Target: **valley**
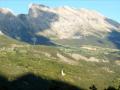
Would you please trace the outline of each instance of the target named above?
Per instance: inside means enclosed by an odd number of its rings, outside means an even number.
[[[0,90],[90,90],[90,86],[95,85],[97,88],[97,90],[103,90],[109,87],[119,88],[120,82],[120,27],[120,23],[117,22],[103,15],[96,11],[82,8],[83,9],[75,9],[70,7],[64,6],[66,7],[52,8],[44,5],[34,4],[30,4],[28,14],[21,14],[15,15],[11,10],[4,8],[0,8]],[[3,89],[7,87],[9,89]]]

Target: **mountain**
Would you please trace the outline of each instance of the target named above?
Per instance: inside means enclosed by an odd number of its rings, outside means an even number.
[[[38,30],[43,29],[44,29],[44,32],[40,32],[43,33],[45,35],[55,36],[60,39],[64,39],[77,38],[77,39],[83,36],[88,36],[92,35],[97,36],[95,35],[102,37],[100,36],[104,37],[103,33],[113,32],[111,31],[114,30],[118,30],[120,24],[108,18],[107,18],[99,13],[95,11],[91,10],[83,9],[75,9],[65,6],[66,7],[54,8],[50,8],[45,6],[33,4],[30,8],[29,13],[30,16],[32,16],[32,18],[37,18],[37,21],[35,19],[35,24]],[[50,26],[50,30],[49,30],[43,27],[45,26],[46,27]],[[54,14],[43,13],[45,12],[50,12],[55,14],[53,15]],[[38,23],[36,22],[40,22],[40,24],[36,24]],[[50,24],[49,26],[49,22],[51,22]],[[41,19],[42,17],[42,21]],[[43,26],[40,26],[41,25]]]
[[[1,8],[0,11],[0,18],[1,16],[0,21],[0,30],[6,35],[13,38],[18,40],[21,41],[27,42],[31,44],[35,43],[34,42],[34,38],[38,39],[37,40],[36,43],[41,44],[53,45],[52,42],[49,41],[49,39],[43,36],[39,36],[34,34],[34,30],[32,28],[28,27],[27,22],[26,23],[24,18],[24,22],[21,18],[23,18],[24,15],[19,15],[17,16],[15,15],[8,9]],[[27,19],[27,15],[25,15],[26,20]],[[28,24],[30,24],[29,22]]]
[[[80,47],[81,43],[83,44],[92,44],[104,46],[110,47],[109,46],[113,47],[113,46],[118,48],[120,40],[120,39],[118,39],[120,36],[120,23],[117,22],[111,19],[106,17],[98,12],[93,10],[83,9],[85,8],[79,9],[77,9],[66,6],[57,8],[51,8],[44,5],[32,4],[29,6],[29,10],[28,14],[24,14],[14,15],[9,9],[1,8],[0,11],[0,28],[2,31],[2,32],[11,37],[19,40],[27,42],[33,44],[35,39],[35,43],[38,44],[46,44],[51,45],[55,43],[63,44],[66,45],[70,45],[67,43],[76,42],[81,42],[76,44]]]
[[[10,9],[4,8],[0,8],[0,90],[60,90],[87,90],[91,89],[106,90],[118,90],[120,83],[120,24],[113,20],[106,17],[95,11],[86,9],[77,9],[66,6],[57,8],[51,8],[44,5],[32,4],[29,6],[29,10],[28,14],[23,14],[15,15]],[[117,89],[113,89],[114,86]]]

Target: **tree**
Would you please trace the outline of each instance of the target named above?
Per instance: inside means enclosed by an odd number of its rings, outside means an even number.
[[[93,84],[93,85],[88,88],[92,90],[97,90],[96,86]]]
[[[32,38],[33,44],[34,45],[35,45],[37,40],[37,38],[35,37]]]

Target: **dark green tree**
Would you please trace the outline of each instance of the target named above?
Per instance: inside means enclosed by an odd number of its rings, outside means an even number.
[[[97,90],[96,86],[93,84],[93,85],[88,88],[92,90]]]

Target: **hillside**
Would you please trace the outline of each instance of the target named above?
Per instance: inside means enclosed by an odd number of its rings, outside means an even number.
[[[74,85],[79,88],[89,89],[89,88],[93,83],[99,90],[103,90],[103,89],[108,87],[109,86],[113,86],[117,87],[119,86],[119,82],[120,76],[119,78],[120,70],[119,72],[120,64],[120,60],[119,62],[120,56],[119,57],[120,51],[116,49],[103,48],[90,46],[83,46],[78,49],[79,48],[67,47],[59,47],[47,46],[35,45],[37,46],[14,44],[16,43],[12,44],[9,44],[9,46],[5,46],[0,48],[0,74],[5,76],[9,81],[14,81],[18,76],[18,78],[23,75],[31,73],[33,74],[41,77],[48,80],[56,80],[69,83],[70,85]],[[32,85],[31,81],[24,81],[30,85],[27,85],[23,82],[11,86],[16,90],[16,88],[21,88],[20,90],[29,90],[31,89],[26,89]],[[34,89],[38,90],[35,86],[34,84],[32,88],[36,88]],[[65,75],[65,77],[62,73],[62,69]],[[63,88],[62,90],[67,90],[67,89]],[[45,88],[42,90],[46,90]],[[68,90],[72,90],[73,89],[69,89]],[[12,90],[14,89],[9,89]],[[79,89],[82,90],[84,89]],[[26,79],[27,80],[27,76]]]
[[[51,8],[44,5],[33,4],[29,6],[29,10],[28,14],[24,14],[14,15],[11,10],[4,8],[0,8],[0,90],[89,90],[89,87],[93,85],[99,90],[103,90],[107,87],[112,86],[119,89],[120,81],[120,38],[120,24],[114,20],[110,19],[99,13],[93,10],[83,9],[77,9],[66,6],[57,8]]]
[[[24,14],[14,15],[11,10],[3,8],[0,9],[0,30],[6,35],[12,38],[16,39],[20,41],[26,42],[32,44],[36,44],[55,45],[56,43],[60,44],[64,44],[67,45],[72,44],[71,41],[75,42],[78,46],[81,46],[81,44],[80,43],[85,44],[88,44],[98,46],[104,46],[107,48],[119,48],[120,44],[119,42],[120,40],[120,24],[117,22],[103,15],[96,11],[82,8],[83,9],[77,9],[66,6],[62,7],[55,8],[51,8],[44,5],[32,4],[29,7],[29,9],[28,14]],[[64,41],[67,42],[69,43],[64,43]],[[81,42],[79,43],[78,43],[76,42]],[[76,44],[73,45],[76,46]]]

